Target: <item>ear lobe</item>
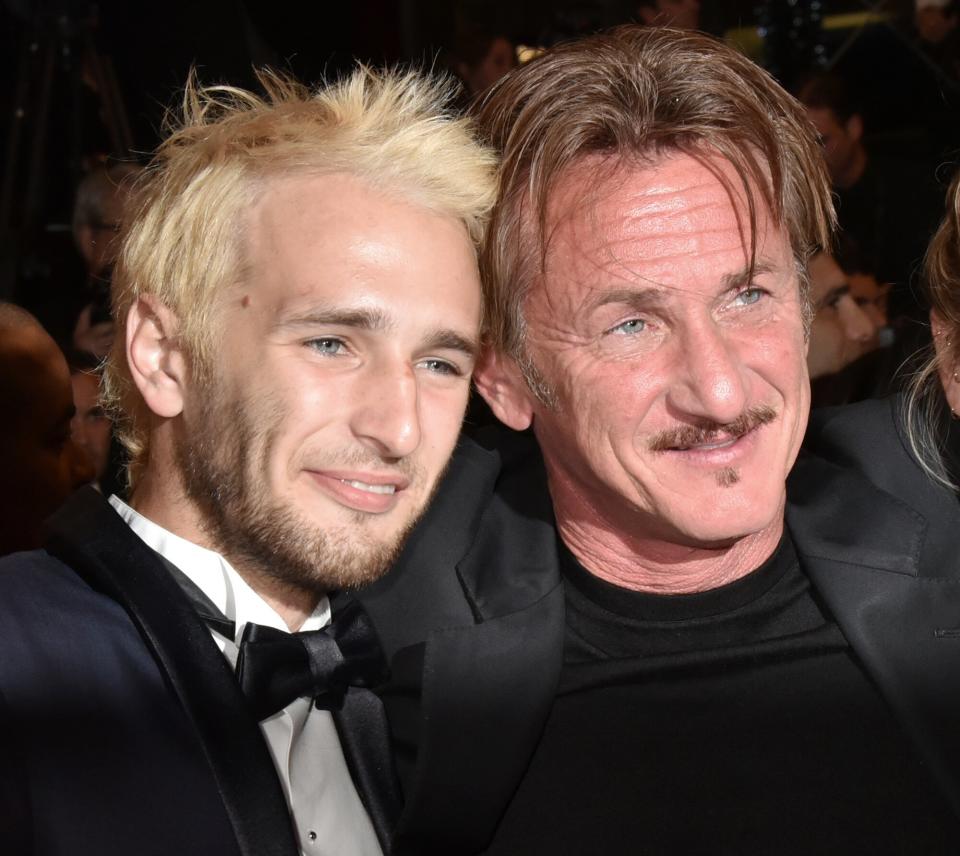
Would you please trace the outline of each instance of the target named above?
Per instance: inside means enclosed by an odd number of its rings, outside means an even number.
[[[183,408],[187,364],[178,342],[178,319],[172,311],[152,297],[140,296],[128,310],[126,329],[126,356],[133,380],[150,410],[160,417],[169,418],[179,415]]]
[[[519,431],[524,430],[532,424],[533,416],[532,396],[517,364],[513,359],[485,348],[481,354],[474,375],[474,381],[478,391],[488,404],[496,417],[507,426]]]

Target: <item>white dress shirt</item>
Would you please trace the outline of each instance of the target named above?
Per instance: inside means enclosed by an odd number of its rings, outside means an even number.
[[[311,700],[302,697],[260,723],[291,811],[303,856],[382,856],[376,834],[350,777],[331,713],[313,708]],[[285,621],[244,580],[222,556],[179,537],[142,516],[114,495],[108,500],[130,527],[145,543],[187,575],[235,626],[236,637],[231,640],[211,630],[214,641],[234,668],[244,627],[249,622],[288,631]],[[330,622],[330,603],[325,596],[300,629],[318,630]]]

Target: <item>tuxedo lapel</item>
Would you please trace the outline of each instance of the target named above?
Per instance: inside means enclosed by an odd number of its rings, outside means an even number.
[[[938,497],[934,488],[922,506],[928,514],[923,517],[891,495],[880,490],[856,474],[810,458],[800,464],[791,484],[787,520],[805,571],[854,650],[921,753],[956,811],[960,815],[960,734],[956,714],[960,709],[960,558],[957,541],[960,530],[956,499],[944,493]]]
[[[562,586],[557,586],[537,603],[521,611],[469,627],[437,631],[429,638],[423,662],[422,717],[423,727],[415,774],[400,828],[400,841],[430,842],[424,851],[415,846],[410,852],[477,852],[488,842],[535,749],[557,685],[562,638],[564,604]]]
[[[298,852],[287,804],[259,726],[249,712],[229,665],[159,558],[130,529],[98,493],[87,488],[75,494],[50,522],[47,550],[71,567],[92,586],[123,605],[193,724],[216,781],[243,856],[292,856]]]
[[[428,852],[443,853],[480,850],[488,842],[535,749],[556,690],[562,658],[564,623],[564,603],[551,505],[538,455],[524,452],[523,465],[509,468],[485,508],[469,549],[456,565],[460,601],[468,606],[473,621],[435,630],[428,637],[423,655],[421,709],[422,728],[415,771],[400,829],[399,842],[429,843]],[[410,852],[425,852],[414,846]]]
[[[400,813],[401,799],[390,748],[389,731],[383,703],[371,689],[350,686],[344,698],[342,707],[331,711],[350,774],[373,825],[382,849],[388,854],[393,833]],[[334,615],[338,612],[338,595],[334,597],[331,605]]]

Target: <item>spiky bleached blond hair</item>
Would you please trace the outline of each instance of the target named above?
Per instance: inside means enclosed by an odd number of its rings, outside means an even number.
[[[130,478],[133,483],[149,457],[148,413],[130,374],[125,355],[125,321],[131,306],[141,295],[152,295],[178,316],[180,341],[190,357],[192,370],[199,379],[207,374],[218,329],[214,311],[218,293],[242,280],[245,214],[270,182],[293,175],[350,174],[383,191],[462,222],[476,246],[480,242],[495,195],[496,157],[476,140],[470,120],[452,113],[453,83],[410,71],[375,71],[361,65],[347,79],[312,90],[271,70],[257,73],[265,96],[228,86],[202,87],[191,73],[184,92],[181,113],[166,124],[168,133],[134,190],[112,286],[113,313],[117,323],[115,343],[105,370],[105,400],[118,422],[119,435],[130,454]]]

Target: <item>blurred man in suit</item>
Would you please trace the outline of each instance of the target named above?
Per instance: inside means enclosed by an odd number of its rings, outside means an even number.
[[[83,447],[71,437],[71,423],[76,411],[72,394],[69,370],[63,354],[46,331],[28,312],[13,304],[0,303],[0,405],[4,415],[0,422],[0,467],[2,491],[0,498],[0,555],[39,547],[42,523],[74,490],[94,478],[93,464]]]

